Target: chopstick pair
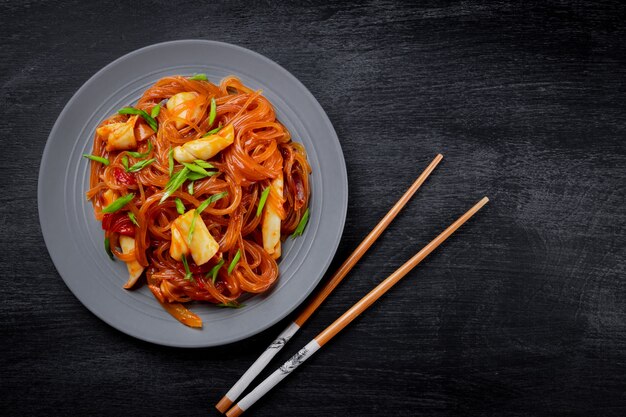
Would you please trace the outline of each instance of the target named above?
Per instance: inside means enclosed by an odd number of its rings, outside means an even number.
[[[291,372],[331,339],[391,288],[488,202],[488,198],[484,197],[438,236],[376,287],[312,340],[303,348],[227,412],[227,417],[237,417],[250,407]],[[299,315],[264,352],[219,402],[216,407],[221,413],[225,412],[260,372],[321,304],[341,281],[397,215],[442,159],[442,155],[438,155],[401,198],[345,261],[327,284]]]

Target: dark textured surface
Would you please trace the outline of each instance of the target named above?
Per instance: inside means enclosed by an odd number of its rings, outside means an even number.
[[[62,1],[57,4],[25,1],[0,4],[0,139],[1,143],[0,266],[0,415],[215,415],[213,405],[286,323],[243,342],[215,349],[187,350],[166,348],[137,341],[111,328],[89,313],[68,291],[48,257],[38,223],[36,199],[38,165],[48,133],[67,100],[94,72],[122,54],[155,42],[186,38],[214,39],[238,44],[262,53],[287,68],[311,90],[327,112],[342,142],[349,174],[350,200],[346,228],[334,265],[345,258],[437,152],[445,153],[445,161],[376,245],[279,358],[280,363],[486,193],[493,201],[418,269],[249,412],[257,416],[384,415],[626,415],[626,288],[625,267],[626,121],[625,8],[616,3],[558,2],[548,6],[525,3],[421,3],[418,7],[394,2],[345,3],[340,5],[209,2],[130,2],[115,4]]]

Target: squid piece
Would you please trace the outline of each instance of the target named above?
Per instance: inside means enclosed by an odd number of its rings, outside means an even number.
[[[284,201],[283,194],[283,178],[282,174],[271,182],[271,188],[265,205],[262,223],[262,234],[263,246],[266,252],[271,255],[274,259],[278,259],[281,255],[281,243],[280,239],[281,233],[281,222],[282,220],[279,209],[282,205]]]
[[[135,259],[131,261],[127,261],[126,263],[129,274],[128,280],[124,286],[124,288],[128,289],[132,287],[137,281],[143,272],[145,268],[139,264]],[[135,251],[135,238],[123,235],[120,235],[119,240],[122,251],[125,254],[127,254]]]
[[[125,122],[112,123],[100,127],[96,130],[97,134],[106,139],[106,150],[109,152],[116,150],[124,150],[135,149],[137,146],[137,142],[134,129],[138,116],[136,115],[131,117]]]
[[[223,128],[216,134],[190,141],[180,146],[174,147],[173,158],[180,163],[190,163],[197,159],[203,160],[207,160],[226,148],[234,142],[234,126],[229,124]]]
[[[180,216],[172,222],[171,229],[172,237],[170,249],[170,255],[175,259],[180,261],[183,255],[191,254],[196,265],[202,265],[209,261],[219,250],[219,245],[210,233],[201,217],[195,215],[195,208]],[[191,242],[189,242],[189,230],[193,221],[196,216]]]
[[[182,92],[176,94],[169,99],[166,104],[166,107],[176,118],[183,119],[189,122],[197,122],[202,115],[202,111],[201,107],[197,105],[196,101],[199,95],[195,92]],[[176,120],[175,123],[176,128],[180,129],[185,126],[185,122],[182,120]]]

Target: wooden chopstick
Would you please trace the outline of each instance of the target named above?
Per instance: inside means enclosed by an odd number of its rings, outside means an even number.
[[[223,413],[228,410],[234,401],[238,398],[254,379],[267,365],[289,340],[304,324],[313,313],[332,292],[367,251],[416,192],[444,157],[439,153],[412,185],[343,263],[328,282],[300,313],[290,325],[283,331],[251,366],[216,405],[217,409]]]
[[[307,359],[323,346],[398,282],[462,225],[488,202],[488,198],[484,197],[470,209],[404,264],[383,281],[307,344],[297,353],[241,400],[227,412],[227,417],[237,417],[245,411]]]

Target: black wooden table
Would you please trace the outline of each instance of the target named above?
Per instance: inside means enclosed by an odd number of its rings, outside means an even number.
[[[168,348],[141,342],[111,328],[87,311],[67,289],[47,254],[39,227],[36,196],[38,167],[48,133],[67,100],[92,74],[114,59],[137,48],[167,40],[197,38],[231,42],[262,53],[288,69],[310,89],[327,112],[341,141],[348,169],[350,190],[347,222],[332,270],[358,243],[438,151],[446,156],[441,166],[344,283],[279,357],[280,363],[485,194],[493,201],[391,292],[250,411],[256,416],[537,415],[626,415],[626,278],[625,273],[626,99],[625,8],[616,3],[573,2],[556,4],[427,2],[416,6],[394,2],[283,5],[263,2],[99,2],[73,1],[0,3],[0,243],[0,415],[184,416],[216,415],[213,405],[287,322],[247,340],[219,348],[191,350]]]

